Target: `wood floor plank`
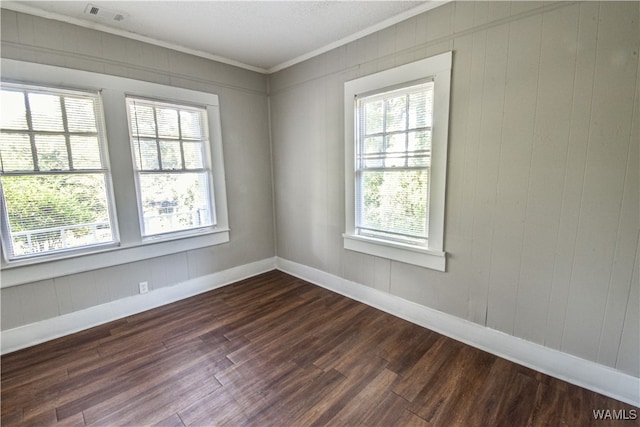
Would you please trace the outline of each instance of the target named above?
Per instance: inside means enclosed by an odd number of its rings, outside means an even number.
[[[246,346],[227,356],[235,363],[241,363],[252,358],[260,357],[261,353],[268,352],[275,358],[274,352],[285,350],[294,345],[302,339],[307,338],[299,332],[302,328],[308,331],[306,321],[315,314],[321,315],[322,305],[317,303],[305,301],[288,310],[284,310],[277,307],[273,307],[273,311],[267,316],[268,328],[263,330],[261,334],[256,334],[257,327],[250,330],[242,328],[250,333],[243,335],[252,342]],[[275,342],[279,342],[287,345],[273,346]],[[233,336],[236,334],[229,334]]]
[[[21,407],[16,408],[18,409],[14,409],[2,410],[2,415],[0,419],[0,425],[16,425],[22,423],[23,417],[23,411]]]
[[[23,383],[13,381],[11,385],[6,387],[2,386],[2,395],[1,406],[3,415],[7,408],[20,408],[22,413],[23,407],[36,398],[37,394],[44,388],[52,387],[56,387],[68,378],[68,372],[62,367],[51,371],[48,375],[37,375],[33,378],[28,375],[28,370],[25,375],[18,377],[24,381]]]
[[[99,375],[99,380],[95,382],[95,377],[89,373],[81,378],[77,379],[77,383],[62,384],[67,391],[64,396],[74,396],[73,400],[66,402],[61,402],[58,408],[58,418],[63,419],[78,412],[87,410],[108,400],[112,406],[129,401],[131,393],[142,392],[158,385],[197,367],[212,366],[219,370],[225,369],[231,364],[225,357],[217,357],[209,351],[205,343],[201,343],[190,347],[178,348],[156,354],[151,357],[140,357],[122,364],[110,365],[107,370]]]
[[[451,369],[441,372],[440,377],[445,377],[445,381],[428,382],[423,391],[429,390],[429,394],[432,400],[424,400],[420,397],[415,399],[411,406],[416,408],[416,413],[436,425],[463,425],[467,423],[468,413],[474,410],[473,404],[475,396],[477,396],[486,380],[495,357],[483,351],[476,349],[466,349],[470,351],[462,351],[457,355],[456,360]],[[434,402],[442,402],[437,405],[438,410],[434,411],[435,407]],[[416,401],[421,401],[420,406],[416,405]],[[431,419],[427,414],[433,414]]]
[[[304,425],[319,426],[328,425],[329,421],[352,401],[385,367],[387,363],[383,358],[376,357],[367,360],[363,360],[358,372],[353,373],[346,381],[341,382],[313,408],[305,413],[297,419],[293,421],[293,425]]]
[[[408,371],[410,371],[429,348],[436,343],[441,336],[433,332],[420,327],[416,325],[408,324],[398,338],[394,341],[389,343],[381,352],[381,356],[389,361],[388,369],[393,371],[404,377],[407,376]],[[392,350],[388,350],[391,346]]]
[[[594,419],[595,408],[630,415],[638,409],[515,364],[275,270],[193,297],[1,357],[1,422],[3,426],[74,426],[97,425],[122,426],[304,426],[342,425],[389,426],[538,426],[575,425],[599,427],[613,423]],[[638,419],[614,421],[616,426],[638,425]]]
[[[129,341],[129,350],[107,355],[103,355],[99,358],[99,362],[94,360],[84,361],[82,363],[76,364],[67,368],[69,378],[74,378],[82,375],[86,375],[92,377],[101,377],[108,372],[114,374],[127,369],[136,369],[126,365],[135,363],[137,361],[141,364],[147,363],[150,359],[168,350],[161,342],[148,346],[139,346]]]
[[[434,343],[438,335],[428,330],[398,318],[400,324],[395,335],[380,348],[378,354],[385,359],[390,362],[389,366],[394,372],[402,374],[393,368],[397,361],[402,357],[407,355],[423,354],[427,347],[422,350],[415,350],[415,346],[420,343],[426,343],[428,337],[432,337]],[[399,361],[398,365],[405,366],[405,363]]]
[[[515,425],[526,425],[534,408],[535,396],[537,388],[537,383],[530,377],[517,372],[514,379],[507,388],[496,418],[496,426],[502,426],[507,427]]]
[[[533,406],[534,406],[526,425],[530,427],[536,426],[545,427],[550,427],[561,424],[561,420],[558,419],[557,408],[562,407],[563,401],[563,394],[559,387],[538,382],[535,399]]]
[[[55,376],[60,377],[65,372],[87,363],[94,363],[101,357],[96,347],[87,350],[66,354],[31,366],[27,369],[23,369],[6,375],[3,372],[1,384],[2,390],[9,391],[15,386],[23,386],[35,382],[39,383],[46,382],[49,377]]]
[[[104,402],[100,402],[83,411],[87,425],[105,425],[109,426],[117,424],[132,425],[148,425],[160,422],[183,407],[189,405],[217,389],[221,386],[215,379],[216,367],[204,363],[191,365],[188,369],[176,371],[171,375],[163,375],[163,380],[152,387],[142,385],[138,386],[140,391],[134,395],[130,394],[126,400],[121,399],[117,396]]]
[[[179,366],[193,351],[185,348],[174,351],[166,351],[155,354],[149,357],[141,356],[134,359],[105,365],[98,373],[90,372],[72,378],[60,384],[58,390],[51,390],[58,395],[49,398],[50,402],[55,402],[57,406],[58,419],[63,419],[83,411],[112,398],[118,397],[122,400],[128,400],[128,394],[138,388],[149,388],[162,381],[166,372],[171,372],[173,366]]]
[[[27,412],[23,413],[23,418],[19,425],[26,426],[44,426],[55,425],[58,421],[55,409],[49,408],[50,409],[45,409],[34,412]]]
[[[323,373],[323,371],[312,366],[302,368],[296,365],[296,369],[292,372],[283,373],[280,377],[261,392],[259,401],[244,409],[244,413],[247,415],[248,423],[254,425],[258,425],[264,422],[268,417],[267,413],[275,413],[287,411],[287,404],[290,403],[290,399],[295,399],[299,391],[304,385],[312,382],[320,377]]]
[[[347,299],[347,304],[340,306],[340,304],[336,304],[326,311],[326,315],[316,318],[312,318],[312,323],[308,326],[313,329],[310,331],[305,331],[305,335],[312,335],[314,339],[309,342],[309,346],[302,352],[293,355],[295,361],[299,364],[303,366],[314,363],[332,350],[347,338],[344,334],[344,325],[351,324],[354,320],[366,307],[363,305]]]
[[[185,427],[185,425],[182,420],[178,414],[173,414],[168,417],[164,419],[157,423],[153,424],[153,427]]]
[[[496,358],[491,365],[487,379],[479,390],[473,402],[474,411],[469,414],[469,420],[471,425],[494,425],[498,416],[500,405],[508,387],[515,377],[515,372],[511,363],[503,359]]]
[[[82,413],[78,413],[80,414],[75,414],[74,416],[67,418],[63,420],[59,420],[55,423],[55,427],[78,427],[85,426],[85,422],[84,417]]]
[[[279,409],[262,414],[261,422],[265,423],[261,425],[284,426],[289,426],[300,425],[297,421],[303,414],[307,414],[318,408],[329,394],[334,392],[343,383],[347,381],[346,377],[334,370],[329,370],[300,387],[295,395],[290,395],[287,399],[283,399],[279,404]]]
[[[401,382],[394,388],[394,392],[411,403],[421,391],[427,387],[431,387],[433,381],[442,381],[447,377],[441,374],[450,365],[455,361],[455,355],[462,349],[462,344],[454,342],[442,335],[424,354],[406,374]],[[455,369],[448,369],[449,374],[456,375]]]
[[[423,387],[408,407],[418,416],[435,425],[464,424],[466,419],[466,414],[473,409],[471,406],[475,397],[486,379],[495,357],[485,352],[475,349],[468,349],[468,351],[460,351],[450,358],[450,363],[438,364],[438,373],[422,381]]]
[[[354,396],[351,402],[340,410],[328,423],[332,425],[345,425],[352,424],[361,425],[368,414],[384,400],[384,396],[388,395],[393,384],[399,376],[397,374],[387,369],[383,369],[380,373],[367,384],[358,394]]]
[[[335,361],[332,367],[348,376],[357,366],[362,358],[378,357],[378,349],[394,336],[397,330],[399,323],[396,318],[384,316],[382,323],[373,321],[360,333],[357,336]]]
[[[408,410],[405,410],[401,417],[397,420],[395,425],[401,427],[431,427],[433,426],[420,417],[413,413]]]
[[[377,405],[368,407],[368,413],[362,421],[362,425],[367,426],[395,426],[405,411],[409,404],[406,400],[392,392],[386,394],[383,399],[379,401]]]
[[[369,333],[377,333],[379,327],[385,319],[375,316],[376,310],[368,306],[366,309],[359,312],[338,332],[331,337],[331,348],[314,361],[314,365],[326,370],[335,367],[343,357],[347,357],[350,350],[359,342],[366,339]]]
[[[237,426],[246,424],[247,420],[240,406],[227,391],[223,386],[210,394],[198,400],[179,412],[180,418],[186,426]]]

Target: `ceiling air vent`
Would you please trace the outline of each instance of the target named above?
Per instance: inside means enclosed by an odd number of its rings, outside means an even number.
[[[88,3],[83,13],[104,21],[113,21],[120,22],[124,20],[127,15],[126,14],[96,6]]]

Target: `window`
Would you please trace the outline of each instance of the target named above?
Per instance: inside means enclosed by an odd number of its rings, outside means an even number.
[[[206,110],[203,108],[152,101],[138,98],[127,97],[127,110],[129,118],[131,141],[137,178],[138,202],[140,208],[142,236],[148,236],[209,227],[215,223],[212,203],[208,157],[208,144]]]
[[[114,220],[110,175],[106,155],[106,145],[100,95],[96,92],[92,93],[6,83],[0,92],[2,109],[0,129],[0,154],[3,232],[2,237],[3,249],[9,260],[39,256],[95,246],[117,243],[117,232]]]
[[[357,79],[345,83],[346,165],[346,231],[344,235],[344,248],[443,271],[445,267],[445,254],[443,250],[444,206],[451,58],[451,52]]]
[[[356,97],[356,218],[356,229],[358,234],[424,246],[427,241],[428,206],[433,96],[433,81],[369,96]]]
[[[8,59],[2,59],[2,71],[0,129],[0,207],[2,288],[226,243],[230,241],[219,97],[215,94],[103,74]],[[128,113],[134,111],[133,127]]]

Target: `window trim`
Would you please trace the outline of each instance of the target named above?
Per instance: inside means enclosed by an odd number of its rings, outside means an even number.
[[[214,181],[212,171],[211,139],[208,120],[207,106],[154,98],[143,97],[130,94],[125,94],[125,98],[127,114],[127,121],[129,132],[129,142],[133,162],[137,204],[139,216],[140,232],[143,242],[169,239],[179,236],[187,237],[199,233],[215,230],[217,226],[217,221],[215,201],[215,194],[213,186]],[[207,181],[207,195],[210,199],[211,219],[211,224],[193,228],[170,231],[161,233],[145,234],[144,229],[144,217],[142,199],[142,193],[140,180],[142,174],[158,174],[165,173],[169,174],[176,173],[191,172],[191,169],[180,169],[179,172],[171,170],[159,169],[158,171],[140,170],[135,162],[136,157],[134,143],[135,136],[131,127],[129,106],[130,102],[129,99],[142,101],[154,104],[154,108],[158,105],[162,105],[173,108],[179,108],[204,112],[203,117],[206,124],[203,137],[203,167],[199,170],[192,170],[195,172],[205,173]]]
[[[102,97],[114,195],[115,199],[116,219],[119,229],[120,245],[108,248],[102,247],[88,253],[62,253],[55,257],[32,258],[8,263],[3,249],[1,258],[2,280],[0,284],[2,288],[118,265],[225,243],[230,240],[219,99],[215,94],[97,73],[2,58],[2,81],[20,82],[31,85],[71,88],[77,90],[101,91]],[[192,233],[178,233],[157,238],[142,240],[134,184],[133,158],[130,148],[125,101],[125,94],[191,105],[206,105],[209,128],[211,169],[215,214],[217,225],[211,229],[199,229]]]
[[[86,173],[103,175],[105,182],[106,197],[112,240],[108,242],[97,243],[81,246],[65,248],[41,253],[9,257],[13,250],[8,222],[4,220],[1,228],[3,236],[0,240],[2,251],[3,261],[10,263],[26,263],[51,260],[69,256],[77,256],[118,246],[120,241],[113,186],[109,153],[109,146],[107,137],[102,97],[99,90],[75,89],[64,86],[44,85],[5,80],[2,85],[32,93],[42,93],[63,96],[84,96],[93,98],[98,105],[94,105],[96,132],[99,142],[99,153],[102,164],[101,169],[77,170],[73,169],[57,171],[15,171],[3,172],[7,176],[17,176],[73,175]],[[8,218],[8,210],[3,197],[0,201],[0,215],[2,219]],[[38,133],[38,131],[29,128],[28,133]],[[67,132],[61,132],[68,138]]]
[[[345,82],[344,87],[345,131],[345,233],[343,234],[344,248],[350,250],[446,272],[446,254],[444,250],[444,221],[449,113],[452,59],[452,52],[446,52],[435,56]],[[431,170],[429,204],[428,241],[426,246],[411,245],[357,234],[355,223],[356,183],[355,179],[356,161],[356,142],[355,101],[356,95],[365,95],[404,85],[427,78],[432,78],[434,82],[434,95]]]
[[[405,117],[405,129],[388,131],[386,127],[387,119],[386,105],[385,100],[398,96],[407,96],[405,106],[408,111],[409,94],[433,92],[433,80],[430,78],[415,82],[409,82],[399,87],[387,88],[368,94],[357,94],[354,98],[354,116],[359,124],[355,126],[355,188],[356,207],[362,202],[364,186],[363,182],[365,174],[371,172],[425,171],[430,176],[430,152],[428,164],[420,165],[409,165],[410,160],[416,160],[417,151],[409,149],[408,143],[410,134],[425,131],[432,132],[432,125],[411,128],[409,121],[409,113]],[[411,245],[425,246],[420,241],[427,243],[428,217],[425,218],[425,235],[413,235],[395,230],[387,230],[380,228],[363,226],[364,211],[356,209],[355,216],[355,227],[359,236],[367,236],[385,241],[405,242]],[[386,149],[377,153],[369,153],[364,147],[366,139],[372,136],[382,138],[382,147],[386,146],[385,140],[389,137],[403,135],[405,150],[386,153]],[[383,102],[382,130],[373,134],[363,134],[362,126],[366,119],[366,105],[381,101]],[[381,161],[382,166],[373,166],[367,165],[367,158],[373,154],[372,162]],[[392,162],[402,160],[404,165],[385,166],[386,161]],[[375,158],[383,154],[380,159]],[[426,205],[428,210],[428,199]]]

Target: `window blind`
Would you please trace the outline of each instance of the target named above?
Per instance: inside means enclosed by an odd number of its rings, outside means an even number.
[[[433,119],[433,81],[402,88],[356,97],[356,229],[359,234],[417,244],[426,244],[428,237],[428,214],[431,150],[431,138]]]
[[[143,235],[147,236],[212,226],[215,224],[215,219],[208,161],[206,157],[208,142],[206,109],[133,97],[127,97],[131,142],[137,175],[138,195]]]
[[[102,122],[103,117],[99,93],[94,93],[12,84],[6,83],[0,92],[1,111],[0,128],[0,166],[3,207],[3,243],[10,259],[115,242],[116,238],[112,216],[111,196],[105,150],[106,144]]]

